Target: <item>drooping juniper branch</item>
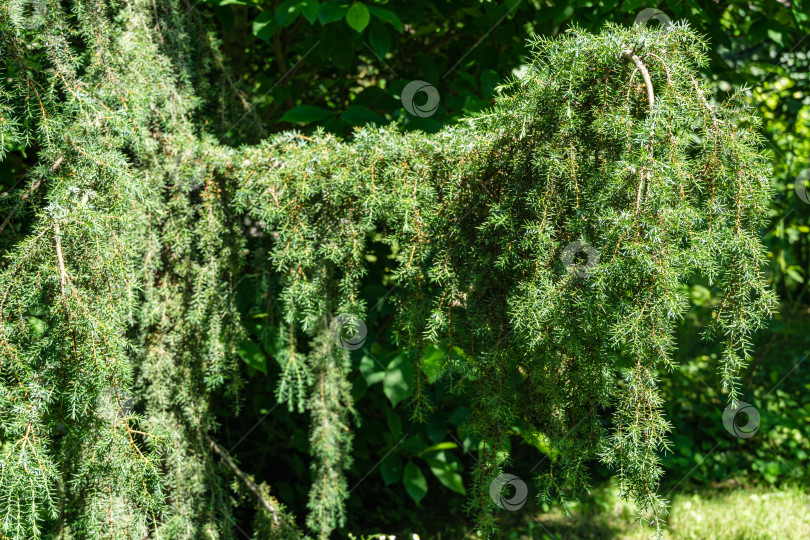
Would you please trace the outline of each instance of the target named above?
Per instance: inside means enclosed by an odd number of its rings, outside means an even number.
[[[633,53],[632,49],[626,49],[622,51],[623,57],[633,62],[636,67],[641,73],[646,86],[648,102],[651,111],[654,105],[654,92],[652,82],[648,70],[639,57]],[[632,76],[631,81],[632,83]]]
[[[717,210],[703,188],[721,171],[705,167],[711,151],[674,159],[692,140],[699,101],[690,91],[692,63],[675,61],[665,68],[668,84],[660,89],[661,96],[689,96],[689,100],[659,98],[658,110],[672,120],[665,130],[647,120],[645,111],[615,106],[625,97],[627,80],[620,65],[630,60],[644,80],[649,108],[656,106],[650,72],[637,54],[594,47],[594,60],[586,63],[581,40],[561,51],[547,44],[551,58],[504,91],[492,111],[434,135],[368,128],[356,132],[351,142],[316,133],[305,139],[285,133],[240,153],[221,169],[224,176],[245,180],[235,198],[271,231],[270,260],[287,278],[283,297],[288,318],[314,329],[334,276],[325,273],[322,252],[336,266],[344,300],[339,309],[350,311],[362,273],[364,246],[370,230],[381,236],[375,240],[398,246],[396,299],[402,336],[417,336],[407,345],[418,351],[419,338],[465,354],[448,360],[445,375],[461,380],[476,372],[475,425],[496,440],[501,418],[488,417],[486,411],[530,411],[534,427],[552,439],[575,440],[581,456],[598,453],[589,436],[569,436],[573,426],[550,412],[562,407],[542,397],[563,387],[576,399],[565,404],[565,419],[593,413],[593,404],[614,390],[598,369],[612,369],[611,348],[624,346],[636,361],[633,376],[638,383],[631,392],[618,392],[621,405],[601,459],[620,470],[627,487],[623,495],[658,513],[666,504],[656,493],[660,469],[657,455],[669,428],[664,417],[653,368],[671,362],[673,315],[684,301],[672,286],[687,272],[717,272],[713,260],[705,259],[686,269],[683,264],[703,242],[716,243],[706,220],[683,216],[719,215],[724,227],[735,229],[736,207],[726,203]],[[587,287],[574,280],[560,262],[559,253],[581,238],[614,257],[603,259]],[[292,405],[306,398],[295,383],[312,375],[295,357],[294,348],[282,364],[278,396]],[[748,291],[740,294],[734,278],[723,275],[723,285],[754,313],[769,303],[762,283],[752,270]],[[670,32],[644,54],[683,60],[683,45]],[[727,168],[762,169],[753,140],[725,163]],[[521,387],[504,391],[500,378],[512,370],[533,373]],[[740,177],[747,191],[766,197],[761,173]],[[748,228],[762,218],[751,200],[743,209]],[[582,169],[583,148],[602,155],[589,170]],[[718,184],[723,200],[737,201],[738,186]],[[548,493],[557,493],[558,470],[541,478],[549,482]],[[738,322],[722,316],[718,331],[731,333]],[[589,105],[592,116],[582,125],[570,119]],[[327,499],[322,488],[311,500],[320,511]],[[570,320],[587,321],[589,333],[572,328]],[[605,343],[594,347],[592,334],[609,336]],[[426,296],[424,283],[439,290],[434,299]],[[572,357],[560,367],[560,349]],[[618,321],[604,319],[606,312],[621,314]],[[601,430],[595,419],[583,432]],[[744,108],[727,108],[735,114],[746,115]],[[576,476],[578,467],[571,467],[563,474]],[[751,267],[759,255],[750,250]],[[492,352],[481,342],[498,344]],[[518,403],[521,393],[532,397]]]
[[[211,448],[236,475],[242,482],[256,497],[261,504],[273,517],[274,526],[278,527],[281,526],[282,517],[280,509],[271,501],[267,499],[256,484],[236,465],[227,452],[210,437],[205,436]]]

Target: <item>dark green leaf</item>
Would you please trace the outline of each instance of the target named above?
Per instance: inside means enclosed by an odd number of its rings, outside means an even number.
[[[353,29],[358,32],[362,32],[370,22],[370,16],[368,8],[364,4],[358,3],[354,3],[348,10],[346,17],[347,24]]]
[[[386,486],[396,483],[402,478],[403,470],[402,461],[398,455],[391,453],[385,457],[380,464],[380,471]]]
[[[772,25],[768,27],[767,32],[768,37],[776,43],[781,47],[784,47],[784,35],[782,31],[776,25]]]
[[[300,11],[307,21],[312,25],[318,18],[319,10],[320,6],[318,0],[300,0],[299,7]]]
[[[437,453],[429,455],[425,459],[434,475],[445,487],[465,496],[466,492],[463,483],[462,476],[459,474],[462,469],[461,463],[456,456],[446,451],[442,451]]]
[[[459,407],[452,412],[446,422],[455,425],[459,425],[463,424],[471,412],[469,408],[465,407]]]
[[[266,375],[267,373],[266,356],[260,346],[249,340],[244,340],[237,346],[237,352],[242,359],[247,365],[256,370],[261,372]]]
[[[391,39],[385,27],[380,24],[375,22],[371,26],[369,34],[370,44],[375,53],[379,59],[384,59],[391,47]]]
[[[282,28],[286,27],[293,23],[300,13],[299,8],[299,0],[287,0],[281,4],[276,11],[276,19],[279,27]]]
[[[394,438],[398,439],[402,437],[402,420],[398,413],[392,409],[386,408],[385,413],[387,423],[389,431]]]
[[[405,353],[396,356],[388,365],[383,381],[383,386],[384,392],[394,407],[401,401],[409,397],[413,391],[413,369]]]
[[[373,123],[379,126],[385,124],[386,122],[385,118],[366,107],[362,106],[349,106],[341,117],[341,119],[350,124],[355,125],[363,125]]]
[[[346,2],[333,0],[321,4],[318,13],[318,19],[323,26],[331,22],[339,21],[344,18],[348,10],[348,6]]]
[[[421,470],[413,462],[409,460],[404,469],[403,474],[403,483],[408,494],[417,504],[423,499],[426,494],[428,489],[426,480]]]
[[[384,367],[378,364],[373,357],[369,355],[366,355],[361,358],[359,369],[363,375],[368,386],[381,382],[385,377],[386,373]]]
[[[445,354],[441,349],[432,345],[428,345],[423,351],[423,356],[421,362],[421,368],[431,384],[435,382],[441,373]]]
[[[552,22],[554,25],[558,25],[569,19],[573,14],[575,10],[575,6],[573,2],[566,3],[559,3],[555,5],[554,14]]]
[[[277,27],[275,19],[273,15],[270,11],[264,11],[253,21],[252,28],[253,34],[260,39],[269,42]]]
[[[374,6],[369,6],[367,10],[377,18],[392,25],[400,34],[403,30],[403,23],[394,12]]]

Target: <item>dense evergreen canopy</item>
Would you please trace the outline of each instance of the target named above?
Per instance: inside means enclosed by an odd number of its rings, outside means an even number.
[[[758,236],[771,190],[754,116],[739,95],[713,106],[696,70],[705,63],[705,41],[685,25],[658,28],[608,26],[599,36],[574,29],[558,39],[532,42],[529,70],[502,86],[492,109],[436,134],[400,133],[395,127],[358,129],[348,142],[327,133],[275,135],[255,146],[225,147],[206,131],[207,99],[223,68],[214,41],[196,39],[203,28],[182,2],[80,0],[68,3],[11,1],[0,6],[0,60],[6,82],[0,89],[0,139],[26,142],[40,163],[0,206],[3,216],[30,216],[30,227],[16,231],[3,222],[3,258],[0,276],[0,510],[0,532],[9,537],[235,538],[228,478],[217,465],[221,458],[259,501],[254,535],[298,536],[300,532],[267,487],[245,476],[216,442],[218,423],[211,411],[211,394],[224,392],[239,407],[241,383],[235,349],[243,338],[235,284],[245,272],[260,271],[267,300],[280,308],[275,357],[283,369],[276,398],[309,416],[313,473],[307,527],[324,538],[342,522],[356,416],[348,383],[349,351],[336,344],[333,320],[350,315],[362,320],[367,309],[358,290],[370,241],[389,244],[396,256],[397,339],[418,367],[428,346],[445,350],[440,374],[476,404],[469,424],[485,441],[470,503],[484,531],[494,526],[489,486],[505,465],[505,426],[520,423],[527,432],[551,441],[560,456],[537,471],[542,495],[550,500],[576,497],[588,484],[588,463],[596,458],[614,467],[624,494],[656,519],[666,510],[657,488],[668,427],[656,387],[655,369],[671,364],[674,324],[687,308],[683,285],[690,276],[705,276],[725,295],[706,337],[726,344],[719,367],[735,401],[735,378],[749,358],[749,340],[775,302],[761,275],[765,254]],[[242,223],[246,217],[263,224],[264,251],[247,252]],[[430,398],[418,390],[411,405],[417,417],[431,408]],[[416,369],[417,389],[427,384],[423,369]]]

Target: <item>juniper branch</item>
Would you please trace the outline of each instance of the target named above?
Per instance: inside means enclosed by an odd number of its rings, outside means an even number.
[[[655,99],[654,96],[654,91],[651,79],[648,70],[641,60],[640,57],[633,53],[632,49],[626,49],[622,51],[622,55],[627,59],[632,61],[637,70],[641,72],[647,92],[647,99],[650,110],[653,109]],[[631,76],[630,81],[632,85],[632,79],[635,74],[635,70]]]

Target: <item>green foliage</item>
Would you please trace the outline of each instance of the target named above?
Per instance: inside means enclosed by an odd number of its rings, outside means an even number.
[[[0,438],[4,450],[0,470],[2,534],[16,538],[49,536],[92,537],[195,536],[190,527],[215,531],[231,518],[228,488],[217,473],[206,436],[216,423],[208,412],[212,389],[236,395],[241,381],[231,376],[238,365],[234,348],[241,340],[240,326],[223,323],[237,319],[230,292],[241,258],[237,224],[225,222],[223,202],[203,163],[190,161],[198,144],[190,120],[197,102],[189,85],[199,81],[194,71],[208,69],[192,55],[174,66],[157,45],[170,40],[173,50],[196,51],[209,59],[216,54],[189,40],[188,20],[178,4],[163,4],[170,13],[162,29],[183,27],[183,31],[163,34],[152,23],[152,3],[134,3],[125,8],[94,1],[77,3],[66,13],[59,2],[37,2],[39,18],[29,18],[25,1],[0,5],[4,125],[14,126],[15,139],[26,142],[38,160],[2,206],[21,226],[2,231],[3,268],[0,274],[2,377]],[[233,537],[231,525],[225,525],[223,537]],[[197,182],[205,182],[204,190],[191,192]]]
[[[725,407],[727,396],[717,388],[714,367],[719,352],[716,348],[697,343],[689,335],[695,327],[704,325],[721,300],[708,292],[704,287],[697,285],[692,288],[703,291],[692,296],[699,299],[679,334],[681,364],[672,375],[664,379],[662,390],[667,399],[665,408],[675,427],[671,452],[664,459],[664,465],[673,480],[687,479],[681,487],[698,488],[712,486],[769,486],[773,484],[806,484],[810,450],[810,438],[804,428],[810,417],[810,409],[805,398],[809,382],[805,365],[810,344],[806,331],[806,314],[785,320],[780,317],[774,320],[767,331],[758,339],[756,360],[748,367],[742,380],[744,390],[743,399],[753,405],[761,417],[755,437],[741,439],[733,437],[724,429],[718,429],[718,413]]]
[[[281,294],[287,324],[299,324],[304,332],[321,332],[328,313],[362,314],[365,307],[359,293],[365,237],[397,247],[396,292],[399,343],[419,358],[427,343],[463,353],[448,356],[442,370],[454,389],[470,393],[474,412],[471,426],[488,443],[477,477],[475,507],[481,513],[491,507],[485,491],[501,465],[498,458],[508,426],[518,419],[553,441],[565,442],[558,468],[539,475],[545,498],[573,497],[587,484],[586,461],[598,455],[623,477],[623,494],[659,515],[664,504],[654,491],[661,473],[658,456],[668,431],[656,385],[656,367],[670,365],[675,320],[687,309],[680,283],[692,276],[706,276],[725,294],[723,303],[706,334],[723,342],[722,380],[736,400],[735,374],[747,362],[751,335],[773,304],[759,271],[765,255],[756,237],[770,193],[754,117],[739,96],[718,107],[710,106],[692,71],[703,62],[703,43],[683,26],[669,32],[613,29],[595,38],[574,30],[561,40],[535,42],[535,60],[527,73],[508,85],[493,110],[434,136],[412,134],[406,138],[391,129],[359,129],[350,145],[321,132],[311,138],[287,133],[243,152],[234,174],[229,163],[220,173],[246,178],[236,203],[276,233],[269,255],[274,267],[287,276]],[[565,247],[579,238],[600,246],[604,259],[585,280],[568,271],[560,261]],[[632,86],[633,65],[621,53],[632,47],[664,66],[650,75],[656,99],[651,112],[644,83]],[[604,414],[616,398],[615,431],[604,433]],[[413,465],[405,483],[414,499],[422,498]],[[418,388],[413,400],[417,417],[432,407]],[[622,373],[624,382],[614,389],[614,369]],[[336,489],[328,502],[335,505],[343,495]],[[400,397],[388,390],[394,404]]]
[[[609,26],[597,36],[575,27],[558,40],[534,39],[528,68],[496,90],[491,72],[473,81],[497,95],[494,106],[434,134],[401,132],[395,125],[357,129],[349,143],[320,128],[310,136],[288,131],[239,149],[221,145],[206,133],[214,97],[233,90],[220,53],[199,18],[179,2],[108,2],[76,1],[66,13],[59,2],[44,2],[43,21],[34,32],[23,1],[1,5],[3,147],[35,149],[37,164],[3,205],[25,224],[2,238],[5,255],[0,280],[0,364],[1,531],[14,537],[235,537],[234,516],[247,492],[260,508],[253,519],[257,536],[293,537],[301,533],[264,483],[256,484],[214,439],[220,429],[213,410],[219,399],[242,405],[243,366],[278,377],[274,396],[292,413],[306,413],[310,430],[294,444],[311,455],[307,527],[323,539],[346,523],[347,472],[355,459],[356,384],[381,390],[391,405],[386,422],[395,433],[405,399],[416,421],[429,420],[441,404],[431,383],[440,384],[471,403],[463,445],[478,449],[479,462],[470,485],[445,436],[449,417],[422,435],[386,442],[392,461],[379,474],[418,501],[429,495],[429,480],[468,497],[484,533],[495,527],[489,484],[504,468],[515,428],[553,457],[537,475],[544,501],[571,499],[589,487],[588,464],[596,458],[615,469],[623,495],[659,521],[665,502],[657,492],[669,424],[663,415],[657,370],[672,367],[675,328],[687,308],[683,283],[703,277],[723,298],[705,334],[723,346],[717,362],[732,402],[738,397],[737,375],[748,362],[752,336],[775,301],[760,272],[767,260],[758,236],[771,192],[756,118],[741,93],[715,106],[697,70],[707,65],[704,40],[684,24],[670,29]],[[405,32],[397,11],[358,3],[288,1],[250,23],[258,38],[276,43],[283,28],[315,23],[356,43],[372,31],[374,49],[386,49],[388,31]],[[380,244],[390,249],[393,348],[380,348],[381,371],[344,344],[341,317],[365,320],[373,312],[362,290],[371,247]],[[376,112],[360,102],[340,113],[308,103],[286,110],[286,122],[363,122]],[[563,263],[573,242],[586,242],[602,256],[584,275]],[[254,295],[246,310],[238,287],[249,275]],[[437,79],[442,70],[424,56],[426,80]],[[550,13],[556,26],[573,12],[566,4]],[[217,10],[225,23],[232,7],[250,3],[224,1]],[[235,116],[230,99],[219,119]],[[332,48],[320,60],[352,50]],[[467,107],[467,111],[485,109],[483,99]]]
[[[411,461],[408,461],[403,470],[403,482],[408,493],[417,504],[423,499],[427,492],[427,485],[425,477],[420,468]]]

